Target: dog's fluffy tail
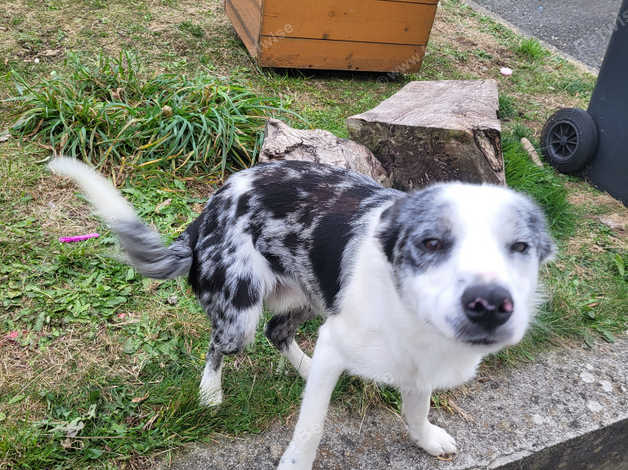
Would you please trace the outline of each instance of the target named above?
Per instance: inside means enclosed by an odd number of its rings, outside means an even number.
[[[192,262],[192,250],[185,235],[167,247],[162,242],[159,234],[141,221],[133,208],[109,182],[92,168],[73,158],[57,157],[52,160],[48,167],[55,173],[71,178],[81,189],[98,213],[118,236],[122,246],[128,257],[128,263],[135,267],[140,273],[148,277],[158,279],[169,279],[184,275],[189,272]]]

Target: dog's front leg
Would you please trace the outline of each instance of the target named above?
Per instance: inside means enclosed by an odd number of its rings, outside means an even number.
[[[306,384],[299,416],[292,439],[287,449],[284,453],[279,463],[278,470],[310,470],[314,461],[319,443],[322,436],[324,422],[332,392],[338,379],[344,368],[339,356],[325,334],[325,324],[320,330],[318,339],[312,359],[311,367]]]
[[[402,413],[406,421],[409,433],[412,438],[419,446],[432,455],[437,456],[456,453],[456,444],[454,438],[449,435],[444,429],[430,423],[427,418],[430,407],[430,403],[431,389],[411,389],[413,390],[402,389]]]

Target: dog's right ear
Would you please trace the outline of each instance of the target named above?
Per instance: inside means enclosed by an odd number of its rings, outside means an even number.
[[[402,202],[401,198],[381,213],[380,222],[377,235],[382,245],[383,250],[391,265],[394,261],[395,255],[395,247],[397,246],[401,228],[398,218],[399,213]]]

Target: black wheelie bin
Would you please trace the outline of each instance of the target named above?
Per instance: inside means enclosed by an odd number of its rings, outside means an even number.
[[[572,108],[561,109],[549,118],[544,127],[541,138],[541,146],[543,153],[553,167],[562,172],[580,174],[596,187],[607,192],[628,206],[628,0],[624,0],[616,22],[616,27],[612,35],[589,106],[588,111]]]

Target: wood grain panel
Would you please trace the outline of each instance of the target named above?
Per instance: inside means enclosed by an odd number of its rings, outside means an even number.
[[[268,42],[268,46],[260,48],[260,65],[274,67],[305,68],[347,70],[380,71],[385,72],[414,72],[419,70],[425,51],[425,46],[419,46],[358,42],[307,39],[287,38],[269,38],[262,36],[262,45],[268,39],[273,39],[272,43]]]
[[[252,56],[256,58],[261,28],[261,0],[225,0],[225,10],[234,28]]]
[[[417,3],[434,5],[438,4],[439,0],[378,0],[376,1],[389,2],[410,3]]]
[[[436,3],[432,4],[409,2],[373,0],[327,0],[305,1],[283,0],[264,0],[262,35],[277,35],[277,31],[290,31],[289,36],[297,38],[342,40],[347,41],[361,41],[416,45],[426,45],[437,8]]]

